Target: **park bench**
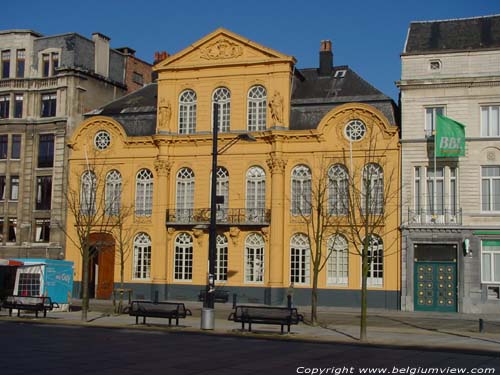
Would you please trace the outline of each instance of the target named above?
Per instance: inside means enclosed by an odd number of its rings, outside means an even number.
[[[12,316],[12,310],[17,308],[17,315],[19,318],[21,310],[34,311],[36,317],[38,317],[38,313],[43,311],[43,316],[46,317],[46,312],[60,307],[57,303],[52,302],[50,297],[42,296],[22,296],[12,295],[6,297],[2,304],[3,308],[9,309],[9,316]]]
[[[167,318],[169,319],[169,325],[171,325],[172,318],[176,320],[176,325],[178,325],[180,318],[193,315],[190,310],[185,308],[184,303],[168,302],[139,301],[138,301],[136,300],[131,303],[129,310],[129,316],[136,316],[136,324],[138,324],[139,317],[143,317],[143,324],[146,324],[146,317]]]
[[[235,307],[235,310],[229,315],[228,320],[231,320],[235,322],[241,322],[243,332],[245,329],[245,323],[248,323],[248,331],[251,332],[252,328],[252,323],[263,324],[275,324],[281,326],[281,333],[284,333],[284,326],[288,326],[288,334],[290,331],[290,326],[293,324],[297,324],[301,321],[303,321],[303,316],[297,312],[297,308],[248,305],[240,305]]]
[[[225,290],[219,289],[215,289],[214,294],[214,302],[223,303],[224,303],[228,302],[229,298],[229,292]],[[202,302],[206,301],[205,300],[206,294],[206,289],[201,289],[200,292],[198,296],[198,300]]]

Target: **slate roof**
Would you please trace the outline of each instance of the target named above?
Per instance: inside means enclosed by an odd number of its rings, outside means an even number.
[[[404,54],[418,54],[440,52],[466,51],[496,48],[500,48],[500,15],[492,15],[492,16],[436,21],[414,22],[410,23]]]

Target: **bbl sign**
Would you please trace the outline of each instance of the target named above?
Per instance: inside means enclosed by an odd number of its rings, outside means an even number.
[[[456,157],[465,155],[465,126],[462,124],[451,119],[441,115],[437,115],[436,124],[435,152],[437,157]]]

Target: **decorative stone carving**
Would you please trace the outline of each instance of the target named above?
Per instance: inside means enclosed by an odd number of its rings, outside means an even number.
[[[170,102],[164,98],[160,101],[158,112],[158,116],[159,118],[158,127],[161,128],[169,128],[169,124],[172,112],[172,108]]]
[[[134,216],[134,222],[138,224],[150,224],[152,223],[152,219],[151,216]]]
[[[239,236],[240,232],[240,229],[237,227],[230,227],[229,235],[230,235],[232,241],[235,246],[238,245]]]
[[[269,102],[269,106],[271,111],[271,116],[273,125],[282,125],[283,123],[283,99],[279,92],[275,90],[273,96]]]
[[[176,231],[174,227],[168,227],[167,230],[167,236],[170,238],[174,235],[175,231]]]
[[[487,160],[490,161],[494,161],[496,158],[495,152],[493,151],[488,151],[487,154]]]
[[[203,229],[194,228],[193,231],[193,235],[197,240],[199,246],[201,246],[203,241],[203,236],[204,232]]]
[[[207,46],[201,50],[201,58],[209,60],[230,59],[235,58],[241,56],[243,52],[243,48],[239,45],[225,38],[217,41]]]
[[[261,233],[264,238],[267,243],[269,239],[269,227],[262,227],[261,229]]]
[[[267,164],[272,174],[283,174],[285,170],[287,162],[286,160],[272,156],[271,158],[266,161]]]
[[[172,164],[170,161],[163,159],[156,159],[154,163],[154,167],[157,173],[161,176],[169,176],[171,170]]]

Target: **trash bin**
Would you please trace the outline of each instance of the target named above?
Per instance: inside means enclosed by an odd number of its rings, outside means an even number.
[[[202,308],[201,315],[201,329],[206,330],[213,330],[214,328],[214,323],[215,319],[214,310],[213,308]]]

